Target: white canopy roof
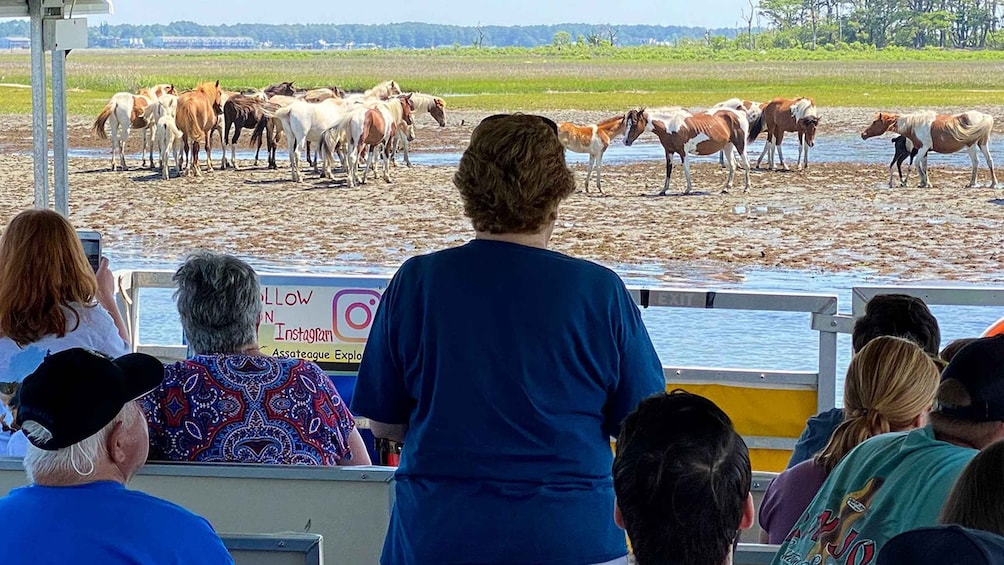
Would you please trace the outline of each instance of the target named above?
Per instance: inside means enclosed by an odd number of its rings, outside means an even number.
[[[113,14],[113,0],[65,0],[65,4],[68,6],[72,5],[72,16],[78,16]],[[27,0],[0,0],[0,18],[29,17],[29,13]],[[54,4],[62,7],[63,1],[58,1]],[[43,0],[43,7],[50,2]]]

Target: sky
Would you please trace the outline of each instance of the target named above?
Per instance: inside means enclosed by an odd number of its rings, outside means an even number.
[[[113,16],[91,16],[92,25],[104,21],[113,24],[147,24],[186,20],[204,24],[263,23],[289,24],[300,23],[352,23],[371,24],[409,21],[459,25],[523,25],[568,23],[678,25],[716,28],[735,26],[741,19],[740,11],[749,6],[748,0],[429,0],[386,0],[374,3],[364,2],[359,6],[382,8],[378,9],[350,9],[350,2],[334,0],[171,0],[152,2],[146,0],[114,0],[115,12]]]

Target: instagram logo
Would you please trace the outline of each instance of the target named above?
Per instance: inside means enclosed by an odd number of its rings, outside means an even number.
[[[341,341],[351,343],[361,343],[366,341],[369,329],[382,294],[376,290],[358,289],[348,289],[337,292],[333,298],[332,310],[334,335]]]

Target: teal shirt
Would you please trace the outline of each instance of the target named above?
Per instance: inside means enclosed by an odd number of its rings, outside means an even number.
[[[772,565],[868,565],[875,562],[878,552],[887,541],[897,534],[917,528],[936,525],[943,505],[956,479],[977,451],[937,440],[929,426],[912,431],[884,434],[867,440],[847,454],[831,473],[774,558]]]

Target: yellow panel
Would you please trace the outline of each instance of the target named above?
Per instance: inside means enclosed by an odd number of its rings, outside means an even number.
[[[728,414],[740,435],[791,438],[799,437],[804,428],[807,419],[816,413],[817,398],[815,390],[792,390],[742,387],[719,384],[693,384],[681,385],[667,384],[667,391],[679,388],[709,398]]]
[[[749,449],[752,471],[758,471],[779,472],[784,471],[791,456],[791,451],[760,449]]]

